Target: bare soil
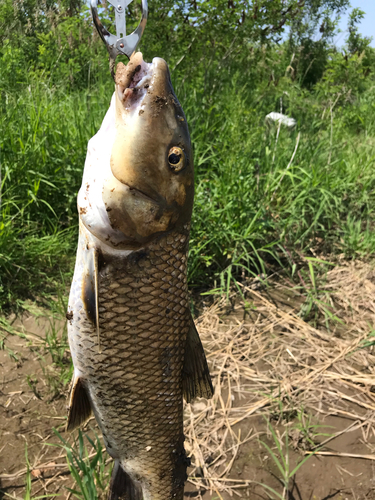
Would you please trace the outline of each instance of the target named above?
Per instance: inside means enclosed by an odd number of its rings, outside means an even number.
[[[276,282],[268,289],[255,282],[242,288],[247,304],[237,295],[206,308],[196,322],[205,346],[214,380],[215,394],[211,401],[201,400],[185,407],[186,448],[193,461],[184,497],[208,500],[228,500],[232,498],[288,498],[292,500],[375,499],[375,385],[374,348],[371,344],[375,320],[375,275],[372,265],[358,263],[337,267],[328,273],[324,289],[327,293],[316,296],[317,319],[314,324],[302,320],[300,313],[304,299],[286,283]],[[50,326],[50,319],[31,315],[13,323],[14,329],[26,336],[5,334],[5,349],[0,352],[1,377],[0,394],[0,498],[24,498],[28,467],[33,497],[47,494],[66,499],[72,497],[68,490],[75,484],[68,469],[64,450],[50,445],[60,443],[52,428],[55,428],[72,444],[74,436],[68,436],[63,429],[65,423],[67,387],[63,385],[57,394],[51,390],[51,374],[46,367],[51,364],[43,339]],[[282,482],[282,475],[275,460],[288,460],[291,469],[314,452],[290,479],[287,493]],[[327,309],[342,322],[324,322],[324,313]]]

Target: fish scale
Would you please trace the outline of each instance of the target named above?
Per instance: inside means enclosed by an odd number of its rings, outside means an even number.
[[[84,379],[109,453],[115,458],[121,457],[124,467],[137,476],[144,476],[151,499],[183,498],[183,482],[174,476],[177,462],[184,461],[182,415],[182,379],[181,374],[190,316],[186,275],[188,232],[184,234],[174,233],[159,238],[148,246],[147,251],[134,251],[126,259],[102,253],[99,275],[99,299],[100,353],[95,329],[87,317],[83,306],[79,308],[79,316],[75,320],[80,326],[76,331],[73,350],[78,369]],[[73,296],[80,301],[79,286]],[[78,263],[78,272],[80,276],[82,264]],[[69,304],[72,309],[77,305]]]

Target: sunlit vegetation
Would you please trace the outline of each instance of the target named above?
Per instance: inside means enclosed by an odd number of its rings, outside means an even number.
[[[196,192],[190,248],[190,285],[199,288],[225,287],[232,279],[267,272],[281,266],[292,275],[307,256],[343,254],[347,258],[369,255],[375,248],[374,224],[375,52],[357,30],[362,12],[353,10],[344,48],[338,49],[333,43],[336,27],[333,19],[347,8],[348,1],[272,2],[275,8],[265,9],[266,2],[233,2],[212,1],[201,3],[150,1],[150,19],[140,48],[148,60],[157,55],[167,59],[175,88],[188,119],[195,152]],[[92,28],[88,10],[79,2],[14,2],[6,0],[0,4],[0,107],[1,193],[0,246],[0,307],[7,310],[22,307],[24,299],[48,299],[60,286],[67,288],[72,273],[77,236],[76,194],[80,186],[88,139],[97,131],[107,109],[113,88],[104,47]],[[294,129],[265,121],[266,114],[278,111],[297,120]],[[133,4],[129,23],[137,23],[139,6]],[[111,13],[103,8],[103,15],[110,19]]]

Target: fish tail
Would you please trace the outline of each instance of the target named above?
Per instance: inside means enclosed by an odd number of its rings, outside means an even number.
[[[119,460],[115,460],[114,468],[113,468],[109,493],[108,500],[143,500],[142,488],[132,480],[130,476],[126,473],[120,464]]]

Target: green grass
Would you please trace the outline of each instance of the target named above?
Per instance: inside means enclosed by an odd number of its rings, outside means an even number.
[[[56,291],[59,284],[69,282],[73,265],[77,233],[76,197],[82,174],[88,138],[95,133],[101,121],[108,99],[104,92],[92,94],[88,92],[67,95],[63,90],[50,89],[39,83],[18,94],[2,93],[0,131],[2,186],[2,197],[0,227],[0,304],[4,307],[8,306],[17,307],[27,298],[42,298]]]
[[[70,473],[75,482],[74,488],[67,488],[72,495],[80,500],[95,500],[104,499],[109,486],[111,467],[106,466],[106,453],[99,438],[95,433],[95,438],[91,438],[88,434],[78,431],[78,436],[73,444],[68,443],[61,435],[58,431],[54,429],[55,433],[60,440],[62,444],[50,446],[58,446],[64,449],[66,453],[66,459]],[[88,448],[92,449],[90,453]]]
[[[68,351],[69,347],[68,342],[66,321],[61,329],[52,318],[49,329],[46,332],[43,350],[38,354],[41,367],[44,375],[44,379],[48,385],[50,392],[50,400],[61,397],[62,393],[66,392],[68,387],[71,382],[73,374],[73,365]],[[61,321],[63,321],[65,316],[61,316]]]
[[[282,77],[276,87],[265,80],[266,69],[241,71],[234,63],[221,69],[220,79],[213,71],[208,71],[205,80],[198,74],[189,81],[178,74],[174,75],[176,92],[187,115],[194,148],[196,176],[196,192],[191,234],[189,278],[191,286],[200,289],[227,288],[234,278],[263,273],[281,266],[292,276],[296,262],[309,270],[305,257],[313,257],[310,250],[329,255],[344,254],[347,259],[371,255],[375,248],[374,220],[375,194],[375,88],[369,86],[350,103],[335,99],[341,92],[328,90],[323,86],[309,93],[287,77]],[[107,109],[113,87],[109,77],[107,82],[84,90],[67,93],[64,89],[31,82],[20,92],[1,91],[0,145],[1,149],[2,193],[0,228],[0,306],[3,310],[21,308],[26,298],[44,301],[57,291],[65,294],[72,275],[77,237],[76,197],[81,181],[88,139],[97,131]],[[280,98],[285,112],[297,120],[297,126],[291,131],[264,124],[266,113],[280,110]],[[276,62],[271,59],[261,63],[269,68]]]
[[[268,485],[261,483],[256,483],[263,487],[269,497],[273,499],[275,497],[281,500],[287,500],[293,496],[290,493],[290,484],[296,474],[306,461],[310,459],[315,454],[312,453],[299,460],[295,466],[291,467],[289,452],[289,438],[288,429],[285,430],[285,439],[284,443],[276,432],[273,426],[268,421],[268,426],[273,442],[272,448],[276,448],[275,453],[267,443],[260,441],[263,446],[270,456],[278,472],[280,482],[283,487],[282,495]]]
[[[195,149],[197,184],[190,259],[190,278],[192,283],[203,282],[208,276],[216,276],[226,270],[238,276],[243,265],[259,274],[263,262],[275,260],[280,253],[275,246],[288,250],[294,255],[296,250],[310,256],[309,247],[327,253],[344,253],[348,258],[367,255],[373,251],[375,239],[371,230],[374,222],[374,151],[373,146],[374,122],[369,120],[366,132],[352,134],[344,128],[341,120],[334,121],[332,133],[328,123],[319,118],[314,121],[300,119],[295,131],[291,132],[281,129],[278,139],[276,129],[268,130],[264,124],[266,112],[273,110],[262,103],[254,104],[255,98],[247,87],[234,94],[232,89],[223,89],[220,102],[214,103],[208,113],[206,108],[197,109],[187,106]],[[294,104],[290,97],[289,113],[298,119],[302,97],[297,93]],[[304,103],[308,108],[318,104],[311,95]],[[365,97],[374,103],[375,94],[373,90]],[[298,148],[291,163],[299,135]],[[309,120],[315,117],[310,113]]]

